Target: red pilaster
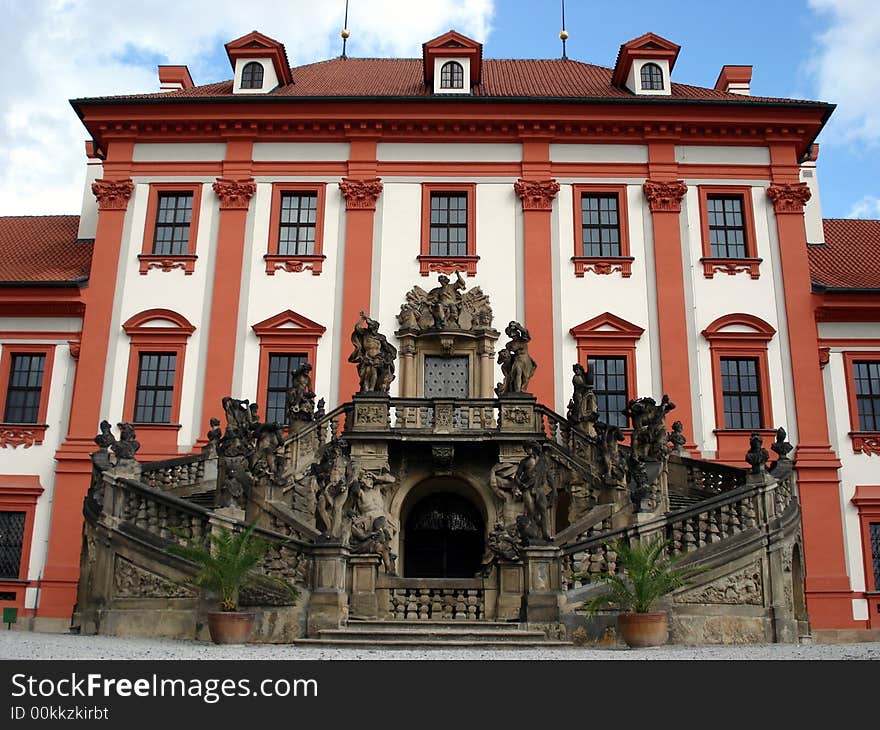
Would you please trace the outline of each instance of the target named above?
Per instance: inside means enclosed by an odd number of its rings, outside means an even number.
[[[359,311],[370,312],[371,284],[373,257],[373,233],[376,205],[383,188],[381,180],[375,176],[376,164],[375,160],[376,146],[374,141],[359,140],[351,142],[351,160],[349,164],[349,175],[338,184],[346,206],[344,273],[342,298],[341,331],[343,345],[340,349],[338,402],[342,403],[349,400],[360,389],[356,367],[347,361],[351,350],[347,345],[348,335],[359,321]]]
[[[554,392],[554,333],[551,240],[551,217],[553,201],[561,186],[553,179],[530,179],[520,178],[513,186],[522,203],[523,217],[525,285],[524,290],[524,325],[528,328],[532,338],[529,348],[530,354],[538,366],[529,386],[530,392],[537,397],[538,401],[552,408],[556,408]]]
[[[810,196],[809,186],[799,181],[796,151],[793,145],[782,144],[771,146],[772,182],[767,192],[775,210],[791,357],[798,439],[796,456],[799,494],[801,503],[804,540],[807,605],[812,629],[864,628],[864,622],[853,621],[849,578],[846,569],[838,471],[840,463],[830,446],[821,369],[816,353],[818,348],[818,332],[814,314],[803,209]]]
[[[662,389],[676,405],[675,419],[681,421],[687,441],[686,448],[695,454],[697,450],[695,440],[691,391],[688,341],[680,223],[681,201],[687,191],[687,185],[681,180],[669,179],[662,173],[663,165],[651,168],[659,177],[645,181],[643,188],[652,216],[654,248],[655,279],[656,283]]]
[[[73,389],[67,437],[55,455],[57,461],[47,559],[43,575],[37,616],[47,618],[69,618],[76,598],[82,528],[82,504],[90,482],[92,468],[89,453],[95,450],[94,437],[102,417],[101,406],[121,242],[126,212],[134,187],[128,176],[133,144],[117,142],[110,146],[104,169],[108,177],[95,182],[91,188],[98,201],[99,213],[89,283],[84,292],[86,312],[83,320],[80,351]]]

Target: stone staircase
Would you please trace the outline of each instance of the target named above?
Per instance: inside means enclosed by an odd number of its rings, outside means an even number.
[[[342,628],[320,630],[317,638],[295,640],[297,645],[336,647],[392,649],[453,648],[515,649],[528,648],[556,648],[573,646],[568,642],[549,639],[543,631],[523,629],[519,623],[496,621],[435,620],[408,621],[404,620],[366,620],[352,619]]]

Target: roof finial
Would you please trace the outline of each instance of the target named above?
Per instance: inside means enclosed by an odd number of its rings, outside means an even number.
[[[345,9],[344,26],[340,34],[343,41],[341,57],[346,59],[346,47],[347,41],[350,35],[350,32],[348,28],[348,18],[349,0],[346,0],[345,5]]]
[[[567,61],[566,46],[566,41],[569,36],[565,26],[565,0],[561,0],[562,18],[562,29],[559,34],[559,37],[562,43],[562,59]]]

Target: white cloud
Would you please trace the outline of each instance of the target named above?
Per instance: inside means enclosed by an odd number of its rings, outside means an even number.
[[[880,198],[870,195],[866,195],[854,204],[846,216],[846,218],[875,219],[880,219]]]
[[[197,84],[231,77],[229,66],[218,69],[215,64],[223,44],[256,28],[285,44],[291,63],[296,65],[338,55],[345,0],[326,1],[292,0],[282,4],[269,0],[147,0],[133,1],[81,0],[0,0],[0,38],[7,62],[0,66],[0,215],[79,212],[84,174],[83,140],[88,135],[68,103],[70,98],[158,91],[156,63],[187,64]],[[483,42],[489,34],[494,0],[432,0],[431,4],[406,0],[355,0],[350,7],[348,53],[354,56],[416,56],[423,42],[453,27]]]
[[[880,76],[877,72],[878,54],[878,39],[880,35],[880,4],[875,0],[809,0],[810,7],[818,13],[819,20],[827,28],[816,37],[815,54],[808,65],[817,83],[819,98],[836,103],[838,107],[823,138],[823,143],[830,144],[839,141],[875,145],[880,145]]]

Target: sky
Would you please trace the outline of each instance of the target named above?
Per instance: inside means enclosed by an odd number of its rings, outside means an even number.
[[[80,210],[84,179],[83,128],[68,102],[70,98],[158,91],[157,64],[187,64],[197,85],[227,79],[232,75],[223,44],[256,28],[284,43],[293,66],[339,55],[345,0],[19,0],[0,0],[0,40],[7,53],[0,69],[0,215],[75,213]],[[875,69],[880,28],[880,0],[738,0],[726,4],[704,0],[627,0],[565,0],[569,58],[612,67],[620,44],[651,30],[682,46],[673,81],[712,87],[723,64],[754,65],[752,91],[755,95],[816,99],[839,105],[820,137],[819,177],[824,217],[880,218],[880,73]],[[560,57],[561,0],[350,0],[348,54],[352,56],[419,56],[422,42],[453,28],[483,43],[485,58]]]

